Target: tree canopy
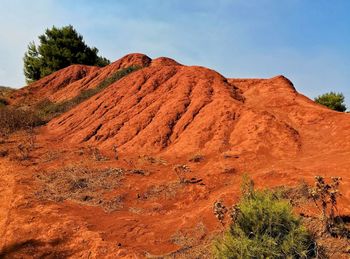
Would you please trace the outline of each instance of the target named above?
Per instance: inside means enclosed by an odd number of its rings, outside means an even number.
[[[46,29],[45,33],[38,37],[40,43],[37,47],[34,42],[29,43],[27,52],[25,54],[23,59],[24,63],[24,73],[28,84],[50,74],[58,70],[73,64],[81,64],[88,65],[105,66],[111,62],[107,59],[97,55],[98,49],[94,47],[90,47],[85,44],[82,36],[74,29],[72,25],[68,25],[60,28],[54,26],[50,29]]]
[[[325,106],[331,109],[342,112],[346,111],[346,107],[344,103],[344,99],[345,99],[344,95],[342,93],[328,92],[330,93],[326,93],[315,98],[315,102]]]

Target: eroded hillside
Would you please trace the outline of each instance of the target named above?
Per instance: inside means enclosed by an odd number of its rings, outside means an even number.
[[[292,83],[282,75],[267,79],[229,79],[208,68],[182,65],[169,58],[152,59],[142,54],[130,54],[103,68],[80,66],[70,66],[16,92],[11,99],[14,104],[25,102],[32,104],[47,99],[54,103],[72,99],[84,90],[93,89],[121,69],[137,67],[69,110],[36,129],[35,139],[24,131],[14,134],[0,146],[9,153],[0,160],[1,187],[5,195],[0,198],[2,220],[0,225],[2,254],[10,257],[43,256],[97,258],[163,258],[210,258],[210,241],[223,229],[212,212],[213,202],[220,199],[230,204],[238,200],[242,175],[247,172],[254,180],[258,188],[286,187],[299,185],[300,181],[312,182],[315,175],[343,177],[343,196],[339,205],[340,214],[350,214],[349,172],[350,168],[350,115],[329,110],[315,103],[297,92]],[[314,215],[315,209],[307,202],[296,209],[305,215]],[[24,160],[18,144],[26,145],[28,139],[35,142]],[[336,251],[343,257],[343,251]]]

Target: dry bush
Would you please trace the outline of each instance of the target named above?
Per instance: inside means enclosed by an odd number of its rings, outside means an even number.
[[[30,158],[30,154],[32,150],[29,145],[21,144],[20,143],[17,147],[17,153],[18,153],[15,158],[18,160],[22,161],[27,160]]]
[[[0,96],[0,108],[1,108],[10,104],[8,102],[7,99],[3,98],[2,98]]]
[[[0,136],[4,139],[8,139],[9,135],[17,131],[22,130],[26,130],[29,132],[33,133],[33,129],[37,126],[42,125],[42,120],[36,116],[34,112],[30,110],[25,110],[17,108],[11,107],[5,107],[0,109]]]
[[[184,183],[185,181],[185,174],[189,172],[191,172],[191,171],[190,167],[185,164],[178,164],[174,166],[173,169],[178,178],[180,183]]]
[[[225,169],[224,167],[223,173],[226,174],[234,174],[238,171],[233,167],[226,167]]]
[[[33,127],[29,127],[24,131],[24,135],[21,138],[20,142],[16,147],[14,150],[14,154],[13,158],[17,160],[22,161],[29,160],[31,157],[32,152],[36,147],[36,135]]]
[[[198,163],[202,162],[204,160],[204,156],[201,154],[196,154],[192,156],[189,160],[189,162]]]
[[[165,159],[151,156],[147,155],[142,155],[144,156],[139,156],[139,160],[144,161],[151,164],[163,165],[167,165],[167,161]]]
[[[58,201],[71,200],[97,206],[101,206],[105,211],[112,211],[123,207],[123,201],[125,197],[122,194],[111,199],[105,199],[104,194],[117,188],[120,186],[124,176],[124,170],[120,168],[93,169],[79,165],[72,165],[53,171],[47,171],[39,173],[36,177],[42,182],[42,189],[35,194],[40,198],[47,200]]]
[[[0,149],[0,157],[4,157],[8,156],[9,152],[9,150],[7,149]]]
[[[341,217],[336,216],[337,209],[338,199],[341,195],[339,188],[341,180],[341,177],[331,177],[330,183],[327,183],[324,177],[320,176],[316,176],[314,186],[310,191],[310,195],[312,198],[316,206],[319,210],[321,215],[321,219],[323,223],[324,231],[336,236],[343,236],[350,237],[350,232],[345,225]]]
[[[130,169],[132,170],[128,170],[128,173],[134,174],[138,175],[147,176],[150,174],[148,171],[141,169]]]
[[[56,160],[60,157],[60,153],[56,150],[48,150],[42,157],[42,162],[47,163],[45,162],[50,162]]]
[[[147,189],[144,193],[140,194],[139,193],[137,199],[144,200],[152,200],[163,199],[167,200],[175,198],[177,193],[182,187],[178,182],[170,182],[166,184],[157,185],[153,185],[148,188]]]
[[[96,161],[108,161],[109,159],[108,157],[104,156],[101,152],[97,147],[89,146],[88,147],[88,151],[92,158],[93,159]]]

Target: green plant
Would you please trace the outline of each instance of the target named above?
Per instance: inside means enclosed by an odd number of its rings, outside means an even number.
[[[28,50],[23,58],[24,64],[24,72],[27,83],[33,82],[58,70],[73,64],[79,64],[104,66],[110,63],[107,59],[97,55],[98,51],[95,47],[91,48],[86,45],[83,39],[82,35],[78,34],[76,30],[71,25],[58,28],[54,26],[50,29],[46,29],[45,33],[39,36],[40,45],[36,46],[34,42],[29,43]]]
[[[305,227],[301,224],[301,220],[292,214],[292,207],[288,201],[284,200],[274,192],[268,191],[255,191],[251,180],[246,180],[242,188],[245,192],[240,201],[231,210],[231,214],[232,222],[228,230],[221,239],[214,242],[214,253],[217,258],[309,258],[314,256],[316,247],[315,243]]]
[[[315,98],[315,102],[325,106],[333,110],[339,111],[342,112],[346,111],[346,107],[344,103],[344,96],[342,93],[328,92],[330,93],[326,93]]]
[[[101,82],[96,88],[100,90],[104,89],[111,84],[117,81],[127,75],[142,68],[142,67],[137,65],[133,65],[126,68],[123,68],[114,73]]]

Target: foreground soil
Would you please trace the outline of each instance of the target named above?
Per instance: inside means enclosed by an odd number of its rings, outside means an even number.
[[[350,215],[349,171],[350,167],[350,115],[331,111],[300,95],[289,80],[282,76],[266,79],[228,79],[208,68],[183,66],[170,59],[162,58],[153,60],[141,54],[132,54],[102,69],[81,67],[82,72],[76,67],[56,72],[55,79],[61,85],[43,83],[25,88],[12,97],[12,101],[25,97],[28,102],[50,97],[53,102],[71,98],[82,88],[92,88],[92,80],[100,81],[113,71],[136,64],[145,67],[108,86],[100,93],[37,129],[34,146],[27,158],[19,151],[17,146],[31,137],[21,131],[0,145],[2,150],[9,150],[8,155],[0,158],[0,232],[0,257],[15,258],[145,258],[210,258],[211,240],[222,232],[223,228],[213,215],[213,203],[219,199],[230,205],[238,200],[242,175],[246,173],[254,180],[258,188],[272,188],[278,186],[298,186],[303,181],[312,184],[315,175],[342,177],[341,198],[338,212],[343,215]],[[346,258],[346,246],[341,244],[329,256],[335,258]],[[310,205],[299,208],[297,212],[313,216],[317,210]],[[68,70],[70,78],[61,82]]]

